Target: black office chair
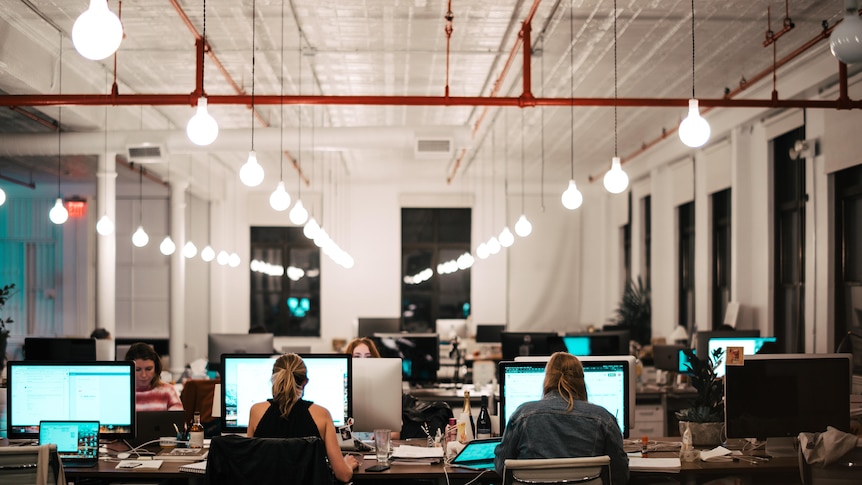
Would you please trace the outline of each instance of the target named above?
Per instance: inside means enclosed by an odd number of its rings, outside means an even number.
[[[326,458],[325,445],[319,437],[291,438],[251,438],[232,435],[212,437],[205,475],[205,483],[209,485],[261,485],[289,483],[303,485],[330,485],[334,482]]]

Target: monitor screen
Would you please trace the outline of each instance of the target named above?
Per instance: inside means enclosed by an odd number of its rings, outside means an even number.
[[[476,327],[476,343],[494,343],[498,344],[501,343],[501,334],[505,329],[505,325],[501,324],[478,324]]]
[[[125,360],[126,353],[132,344],[142,342],[149,344],[161,358],[170,354],[169,343],[169,338],[151,337],[119,337],[114,340],[116,360]]]
[[[45,337],[26,337],[24,343],[24,359],[28,361],[51,361],[74,362],[88,362],[97,360],[96,341],[92,338],[73,338],[59,337],[55,338]]]
[[[375,429],[389,429],[396,431],[401,429],[402,405],[402,373],[401,360],[394,358],[355,358],[352,362],[352,371],[351,375],[352,389],[357,390],[353,394],[353,416],[354,420],[353,431],[366,432],[371,432]]]
[[[460,339],[465,339],[467,336],[467,319],[437,319],[435,324],[436,332],[440,338],[440,342],[446,344],[450,343],[454,337],[458,337]]]
[[[376,334],[371,337],[382,357],[393,358],[400,358],[402,363],[402,380],[417,383],[423,383],[436,382],[440,363],[440,349],[439,338],[436,334],[400,333],[398,334]]]
[[[628,439],[630,430],[634,425],[635,387],[635,358],[631,356],[601,356],[599,357],[578,357],[584,368],[584,374],[588,397],[588,401],[605,408],[616,418],[624,437]],[[529,401],[541,400],[547,359],[533,359],[499,363],[500,401],[500,426],[503,430],[507,422],[518,406]]]
[[[222,416],[222,433],[246,433],[248,425],[250,407],[254,404],[272,398],[272,370],[274,362],[279,356],[268,354],[222,354],[223,373],[221,390]],[[307,368],[308,381],[302,398],[328,409],[336,426],[343,426],[352,413],[351,388],[350,378],[352,365],[352,357],[346,354],[305,354],[301,356]]]
[[[708,355],[712,356],[715,350],[721,348],[724,356],[721,361],[716,367],[716,373],[717,377],[723,377],[725,374],[725,363],[727,359],[727,347],[742,347],[744,356],[756,355],[759,351],[765,342],[776,342],[776,337],[717,337],[715,338],[710,338],[708,342]]]
[[[563,341],[567,351],[575,355],[598,355],[602,356],[613,355],[629,355],[629,350],[630,334],[629,330],[603,330],[589,333],[570,333],[563,337]]]
[[[690,360],[684,351],[687,349],[680,349],[678,352],[678,373],[688,375],[692,375],[692,371],[693,365],[690,364]],[[693,354],[697,355],[696,349],[691,349]]]
[[[565,345],[561,337],[555,332],[501,332],[501,350],[503,360],[513,360],[519,356],[548,356],[557,351],[566,351]]]
[[[377,318],[361,317],[358,320],[358,337],[370,337],[377,333],[399,333],[401,329],[401,321],[400,317],[381,317]]]
[[[224,354],[267,354],[271,355],[275,353],[274,346],[274,335],[271,333],[212,333],[208,335],[208,370],[221,373],[221,356]]]
[[[851,354],[778,354],[773,355],[757,355],[744,357],[743,365],[727,367],[725,379],[725,400],[726,430],[728,438],[746,438],[767,439],[767,454],[774,438],[796,438],[800,432],[824,432],[829,425],[845,432],[850,432]]]
[[[697,356],[702,356],[707,354],[709,340],[713,338],[730,337],[759,337],[760,333],[759,330],[716,330],[714,331],[703,331],[696,333],[695,347],[693,347],[697,352]]]
[[[40,421],[99,421],[101,434],[106,437],[123,438],[133,437],[135,432],[135,414],[134,365],[130,362],[95,361],[91,362],[47,362],[9,361],[7,372],[7,435],[9,439],[38,438]]]

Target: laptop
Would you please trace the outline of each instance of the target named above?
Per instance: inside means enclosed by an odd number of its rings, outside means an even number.
[[[128,439],[127,441],[131,447],[138,447],[150,442],[157,447],[158,441],[161,437],[177,437],[177,430],[183,431],[185,424],[185,411],[181,410],[173,411],[144,411],[136,412],[136,435],[134,439]]]
[[[41,421],[39,431],[39,445],[56,444],[59,457],[64,467],[94,467],[98,464],[99,442],[99,421]]]
[[[450,466],[465,468],[476,470],[492,470],[495,468],[494,461],[495,456],[494,452],[496,447],[500,442],[502,438],[492,438],[490,439],[473,440],[466,444],[450,463]]]

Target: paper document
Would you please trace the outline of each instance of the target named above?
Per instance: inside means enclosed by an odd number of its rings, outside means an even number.
[[[629,457],[629,469],[632,471],[675,472],[679,472],[681,465],[680,459],[678,457],[668,458],[655,458]]]
[[[406,445],[402,445],[395,448],[392,455],[393,458],[411,459],[420,458],[443,458],[443,448],[431,447],[423,447]]]
[[[149,470],[154,469],[159,469],[162,464],[162,460],[122,460],[117,464],[116,469],[138,469],[142,470],[147,469]]]

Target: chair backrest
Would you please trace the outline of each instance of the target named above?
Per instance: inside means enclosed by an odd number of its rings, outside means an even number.
[[[66,484],[64,471],[55,444],[44,444],[46,445],[20,447],[16,446],[0,447],[0,483],[7,485],[25,484],[30,485],[47,485]]]
[[[233,435],[213,437],[207,459],[205,479],[207,485],[231,485],[243,483],[252,483],[259,485],[290,483],[300,485],[332,485],[332,475],[326,460],[326,454],[323,441],[317,437],[291,438],[251,438]]]
[[[606,455],[592,457],[535,459],[505,459],[503,485],[526,484],[560,484],[607,485],[611,483],[610,476],[610,457]]]

